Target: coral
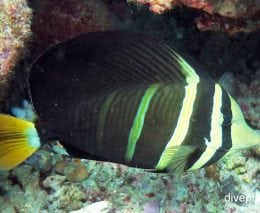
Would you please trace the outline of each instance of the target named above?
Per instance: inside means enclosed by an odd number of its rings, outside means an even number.
[[[100,202],[93,203],[84,207],[80,209],[75,211],[71,211],[70,213],[95,213],[102,212],[106,213],[107,212],[111,212],[112,210],[112,206],[110,202],[106,201],[98,201]]]
[[[240,82],[239,82],[238,86],[239,94],[238,101],[244,113],[245,117],[250,123],[253,127],[260,129],[260,81],[259,82],[260,76],[260,71],[258,71],[255,75],[254,80],[249,84],[251,85],[246,85]]]
[[[258,212],[258,208],[259,202],[257,198],[259,195],[259,177],[260,165],[258,161],[252,156],[248,156],[246,152],[239,152],[228,155],[221,161],[218,164],[220,168],[220,180],[222,184],[221,189],[223,195],[226,201],[230,202],[228,207],[231,209],[236,209],[240,212],[246,211],[253,212]],[[237,199],[230,200],[230,196],[228,201],[226,197],[230,195],[234,197],[237,196],[242,195],[246,197],[246,201],[242,202]]]
[[[218,30],[222,30],[227,32],[231,34],[239,32],[248,32],[255,31],[260,28],[260,19],[259,21],[260,12],[258,12],[258,14],[243,18],[236,18],[224,17],[220,15],[217,14],[211,15],[207,13],[202,13],[199,17],[195,18],[196,24],[197,22],[197,27],[202,31],[209,30],[213,30],[217,31]]]
[[[259,12],[260,6],[257,0],[236,0],[238,1],[228,0],[221,1],[215,0],[208,0],[204,1],[198,0],[180,0],[179,2],[184,5],[194,8],[201,9],[211,14],[218,14],[224,17],[236,18],[247,17],[248,17],[255,14],[258,10]]]
[[[244,0],[236,0],[238,1],[228,0],[221,1],[215,0],[203,0],[205,1],[199,0],[137,0],[135,1],[139,3],[148,5],[153,12],[158,13],[162,13],[173,8],[174,6],[179,5],[184,5],[188,7],[199,9],[200,9],[210,14],[215,14],[215,13],[225,17],[231,17],[235,18],[242,17],[248,17],[251,15],[255,14],[260,8],[260,6],[257,0],[252,0],[248,1]]]
[[[245,157],[241,152],[236,152],[238,153],[234,153],[230,155],[226,158],[224,159],[226,159],[225,164],[226,164],[226,168],[229,170],[233,170],[239,167],[244,166],[245,166],[246,162],[246,158]]]
[[[177,1],[171,0],[136,0],[137,3],[141,4],[148,5],[150,10],[155,13],[160,14],[164,13],[166,11],[171,9],[175,6],[177,5]]]
[[[142,170],[111,163],[82,160],[81,163],[88,169],[89,177],[80,183],[68,182],[66,176],[54,174],[58,171],[63,172],[69,164],[76,166],[75,160],[70,161],[67,157],[60,158],[60,154],[56,154],[52,153],[52,158],[57,160],[51,162],[53,169],[48,172],[44,171],[46,167],[23,165],[8,173],[0,173],[0,205],[7,209],[5,213],[14,212],[18,208],[23,212],[35,212],[35,210],[42,213],[53,212],[58,212],[62,213],[73,211],[76,213],[99,208],[108,207],[104,212],[135,212],[139,213],[158,212],[212,212],[226,212],[232,208],[243,209],[240,204],[234,201],[226,202],[224,197],[230,193],[235,195],[240,194],[250,195],[254,192],[251,190],[257,187],[257,175],[259,172],[259,164],[254,157],[249,157],[243,153],[239,153],[228,156],[213,167],[218,167],[207,171],[201,170],[184,174],[181,179],[175,177],[171,174],[156,174],[147,172]],[[236,169],[241,167],[245,168],[245,174],[237,173]],[[247,206],[252,210],[257,209],[257,204]],[[48,147],[44,147],[45,150],[40,150],[42,154],[46,153]],[[215,174],[208,174],[212,172]]]
[[[61,160],[56,163],[54,168],[56,172],[65,176],[68,181],[75,182],[81,182],[86,179],[89,175],[89,174],[86,168],[81,162],[82,161],[76,162],[78,161],[68,162],[65,160]]]
[[[10,173],[0,174],[1,179],[0,184],[0,188],[2,192],[0,199],[1,212],[6,213],[11,213],[16,212],[27,213],[39,212],[43,207],[47,201],[47,193],[41,190],[39,183],[40,181],[39,173],[34,171],[32,167],[27,165],[22,165]]]
[[[253,149],[254,153],[258,156],[260,156],[260,146],[258,146]]]
[[[194,8],[201,11],[200,16],[196,18],[197,25],[200,30],[223,30],[232,33],[240,31],[248,32],[260,28],[259,16],[260,14],[260,3],[256,0],[252,0],[248,1],[244,0],[236,0],[238,1],[228,0],[221,1],[213,0],[155,0],[132,0],[141,4],[148,5],[151,11],[158,14],[162,14],[166,11],[171,9],[177,5],[183,5],[189,7]]]
[[[43,182],[43,186],[47,188],[50,188],[57,192],[58,195],[60,193],[58,192],[60,189],[61,185],[65,182],[66,178],[64,176],[58,175],[51,175],[47,177]]]
[[[55,173],[56,172],[59,174],[63,175],[64,173],[65,168],[68,166],[68,162],[63,160],[61,160],[57,162],[54,166]]]
[[[52,212],[56,209],[63,209],[65,208],[69,210],[69,211],[74,210],[81,208],[83,204],[81,201],[85,199],[85,195],[83,190],[81,186],[68,183],[65,182],[66,178],[64,176],[56,175],[50,175],[52,176],[48,176],[43,182],[44,187],[52,189],[52,191],[49,196],[48,201],[52,203],[49,205],[48,210]]]
[[[219,169],[216,164],[212,164],[214,165],[211,165],[205,168],[205,176],[210,179],[217,181],[219,180]]]
[[[47,0],[45,1],[35,0],[36,7],[34,13],[34,21],[32,25],[32,30],[34,34],[34,40],[36,49],[36,53],[39,53],[51,45],[70,38],[76,35],[87,32],[104,30],[113,29],[115,22],[115,18],[113,14],[109,11],[102,1],[88,0],[89,1],[75,0],[66,0],[62,1],[56,0]]]
[[[25,47],[31,35],[31,31],[30,28],[32,13],[31,9],[27,6],[27,0],[4,0],[0,2],[0,101],[5,94],[5,91],[8,85],[7,81],[8,81],[10,75],[16,64],[23,56],[26,50]]]
[[[258,162],[252,157],[250,157],[247,161],[246,166],[245,164],[245,169],[247,172],[247,173],[243,175],[243,179],[246,183],[247,182],[254,180],[256,178],[260,171],[260,166],[259,162]]]
[[[85,166],[81,164],[74,165],[72,164],[71,163],[70,167],[66,168],[64,172],[66,177],[68,181],[77,182],[81,182],[87,178],[88,176],[89,175],[87,170]]]
[[[26,160],[26,164],[31,166],[38,170],[45,171],[46,171],[50,170],[52,165],[51,166],[51,161],[52,157],[50,152],[44,150],[40,150]]]
[[[62,157],[61,155],[53,155],[53,154],[50,149],[49,146],[43,146],[43,148],[39,150],[25,161],[26,164],[31,166],[34,169],[38,171],[40,171],[44,173],[47,172],[47,173],[51,170],[52,170],[53,165],[58,161],[59,161],[63,158]]]

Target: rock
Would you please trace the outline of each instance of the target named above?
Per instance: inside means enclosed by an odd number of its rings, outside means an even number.
[[[72,211],[69,213],[107,213],[111,211],[112,210],[112,206],[110,202],[108,201],[102,201],[94,203],[93,203],[87,206],[82,208],[82,209],[76,211]]]

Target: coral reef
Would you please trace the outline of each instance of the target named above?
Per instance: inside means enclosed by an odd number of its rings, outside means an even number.
[[[221,1],[213,0],[204,0],[206,1],[198,0],[132,0],[136,3],[148,5],[151,11],[158,14],[162,14],[166,11],[171,9],[178,5],[181,5],[200,10],[202,12],[199,17],[196,18],[197,25],[199,29],[204,30],[224,30],[228,32],[232,33],[240,31],[248,32],[260,28],[259,16],[260,14],[260,4],[258,0],[249,0],[251,1],[241,0],[234,1],[232,0],[225,0]]]
[[[28,165],[23,165],[9,173],[0,173],[0,189],[1,193],[0,198],[1,213],[29,212],[27,213],[39,212],[47,202],[47,192],[41,189],[40,183],[39,178],[40,180],[40,175],[38,171],[34,171],[32,167]]]
[[[58,175],[51,175],[46,178],[42,183],[45,188],[51,190],[51,191],[48,197],[48,202],[52,203],[47,207],[48,211],[46,212],[55,212],[57,208],[58,209],[67,209],[66,212],[68,211],[80,209],[83,205],[83,202],[85,198],[84,190],[82,186],[73,184],[66,182],[65,183],[66,177]]]
[[[260,71],[258,71],[255,76],[254,80],[248,86],[242,83],[241,82],[237,84],[238,86],[240,97],[238,97],[238,101],[244,113],[245,117],[250,123],[254,128],[260,129],[260,79]]]
[[[107,201],[100,201],[95,203],[94,203],[84,207],[81,209],[74,211],[69,212],[72,213],[93,213],[106,212],[110,212],[112,211],[112,207],[111,203],[110,203]]]
[[[216,165],[213,165],[218,168],[207,171],[201,170],[184,174],[181,179],[175,177],[171,174],[156,174],[137,169],[110,163],[82,160],[82,164],[89,170],[89,176],[80,183],[71,182],[63,175],[59,175],[55,173],[54,169],[50,169],[48,173],[25,164],[8,173],[1,173],[0,192],[0,205],[6,207],[8,213],[15,211],[10,209],[22,209],[18,212],[32,212],[36,210],[43,213],[52,212],[66,213],[64,212],[95,212],[94,210],[105,208],[104,212],[134,212],[138,213],[181,212],[228,212],[234,209],[241,211],[244,209],[249,209],[253,212],[257,212],[258,206],[255,196],[259,195],[257,188],[259,185],[259,164],[253,157],[249,157],[245,154],[240,152],[232,156],[227,156]],[[253,198],[247,203],[227,199],[229,194],[236,195],[242,194]],[[52,158],[57,160],[49,161],[49,168],[55,168],[55,165],[62,160],[68,163],[74,163],[65,158],[61,159],[59,154],[52,153]],[[41,152],[45,153],[49,148],[46,146],[42,148]],[[244,167],[244,172],[240,172],[236,169]],[[18,192],[18,196],[14,197],[10,196]],[[209,172],[214,173],[209,176]]]
[[[32,13],[31,9],[27,6],[27,0],[4,0],[0,2],[0,101],[5,94],[6,89],[8,85],[8,81],[10,77],[12,71],[17,62],[22,58],[26,50],[26,45],[31,35],[31,31],[30,28]]]
[[[34,13],[34,20],[32,24],[32,30],[34,34],[34,45],[36,48],[36,54],[38,54],[49,46],[59,42],[70,38],[76,35],[87,32],[104,30],[113,29],[115,24],[115,18],[113,14],[107,8],[102,1],[88,0],[89,1],[75,0],[66,0],[62,1],[56,0],[48,0],[44,1],[37,0],[33,0],[33,4],[35,8]]]
[[[242,17],[247,17],[253,15],[260,9],[260,5],[258,1],[256,0],[248,0],[250,1],[242,0],[233,1],[231,0],[225,0],[221,1],[217,0],[203,0],[205,1],[199,0],[137,0],[138,3],[145,4],[149,5],[150,8],[153,12],[158,13],[162,13],[173,8],[174,6],[179,5],[184,5],[188,7],[199,9],[200,9],[210,14],[215,14],[215,13],[225,17],[231,17],[235,18]]]
[[[260,15],[260,11],[256,14],[248,17],[240,18],[242,17],[236,18],[224,17],[220,15],[217,14],[211,15],[207,13],[203,13],[199,15],[199,16],[195,18],[195,22],[197,23],[197,26],[201,31],[210,30],[216,31],[221,30],[225,31],[231,34],[233,34],[239,32],[247,32],[255,31],[260,28],[260,21],[259,19]]]
[[[55,165],[54,169],[57,173],[65,176],[68,181],[73,182],[81,182],[86,179],[89,175],[89,174],[86,168],[81,162],[80,160],[76,160],[72,162],[69,162],[65,160],[59,160]]]

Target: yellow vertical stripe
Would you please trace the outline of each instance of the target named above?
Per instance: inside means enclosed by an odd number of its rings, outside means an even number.
[[[222,131],[223,115],[221,111],[222,101],[222,91],[221,87],[217,84],[215,84],[215,91],[214,96],[212,113],[211,118],[211,124],[210,139],[204,138],[206,143],[207,147],[200,157],[193,165],[189,170],[195,170],[200,168],[204,165],[213,157],[216,152],[216,150],[222,146]]]
[[[148,88],[143,96],[141,101],[132,127],[129,134],[127,150],[125,156],[126,161],[128,161],[128,162],[132,160],[135,150],[136,144],[141,134],[143,127],[146,114],[153,96],[159,87],[159,85],[157,84],[153,84],[155,85],[152,85]]]
[[[182,73],[186,76],[186,82],[190,84],[197,84],[199,81],[200,80],[198,75],[194,69],[177,53],[174,50],[170,49],[170,51],[173,51],[172,57],[178,62],[182,69],[181,68]]]
[[[173,134],[166,147],[162,154],[160,159],[156,166],[156,170],[161,170],[165,169],[168,165],[171,159],[171,157],[169,157],[168,150],[177,146],[180,146],[184,140],[189,128],[190,120],[193,110],[193,105],[194,105],[197,93],[197,86],[199,78],[198,80],[197,78],[197,82],[189,83],[185,88],[185,96],[183,100],[182,108],[178,118],[177,124]]]

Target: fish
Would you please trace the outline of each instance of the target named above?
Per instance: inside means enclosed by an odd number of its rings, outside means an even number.
[[[238,104],[232,96],[199,65],[188,57],[182,56],[175,50],[160,40],[144,34],[118,30],[86,33],[52,46],[35,60],[31,67],[28,79],[28,85],[30,96],[30,102],[36,115],[33,120],[29,121],[14,115],[0,114],[0,170],[7,171],[14,168],[40,148],[42,144],[49,143],[57,139],[72,157],[118,163],[152,172],[168,172],[176,174],[203,168],[215,163],[223,157],[236,151],[254,146],[260,145],[260,131],[252,128],[248,125]]]

